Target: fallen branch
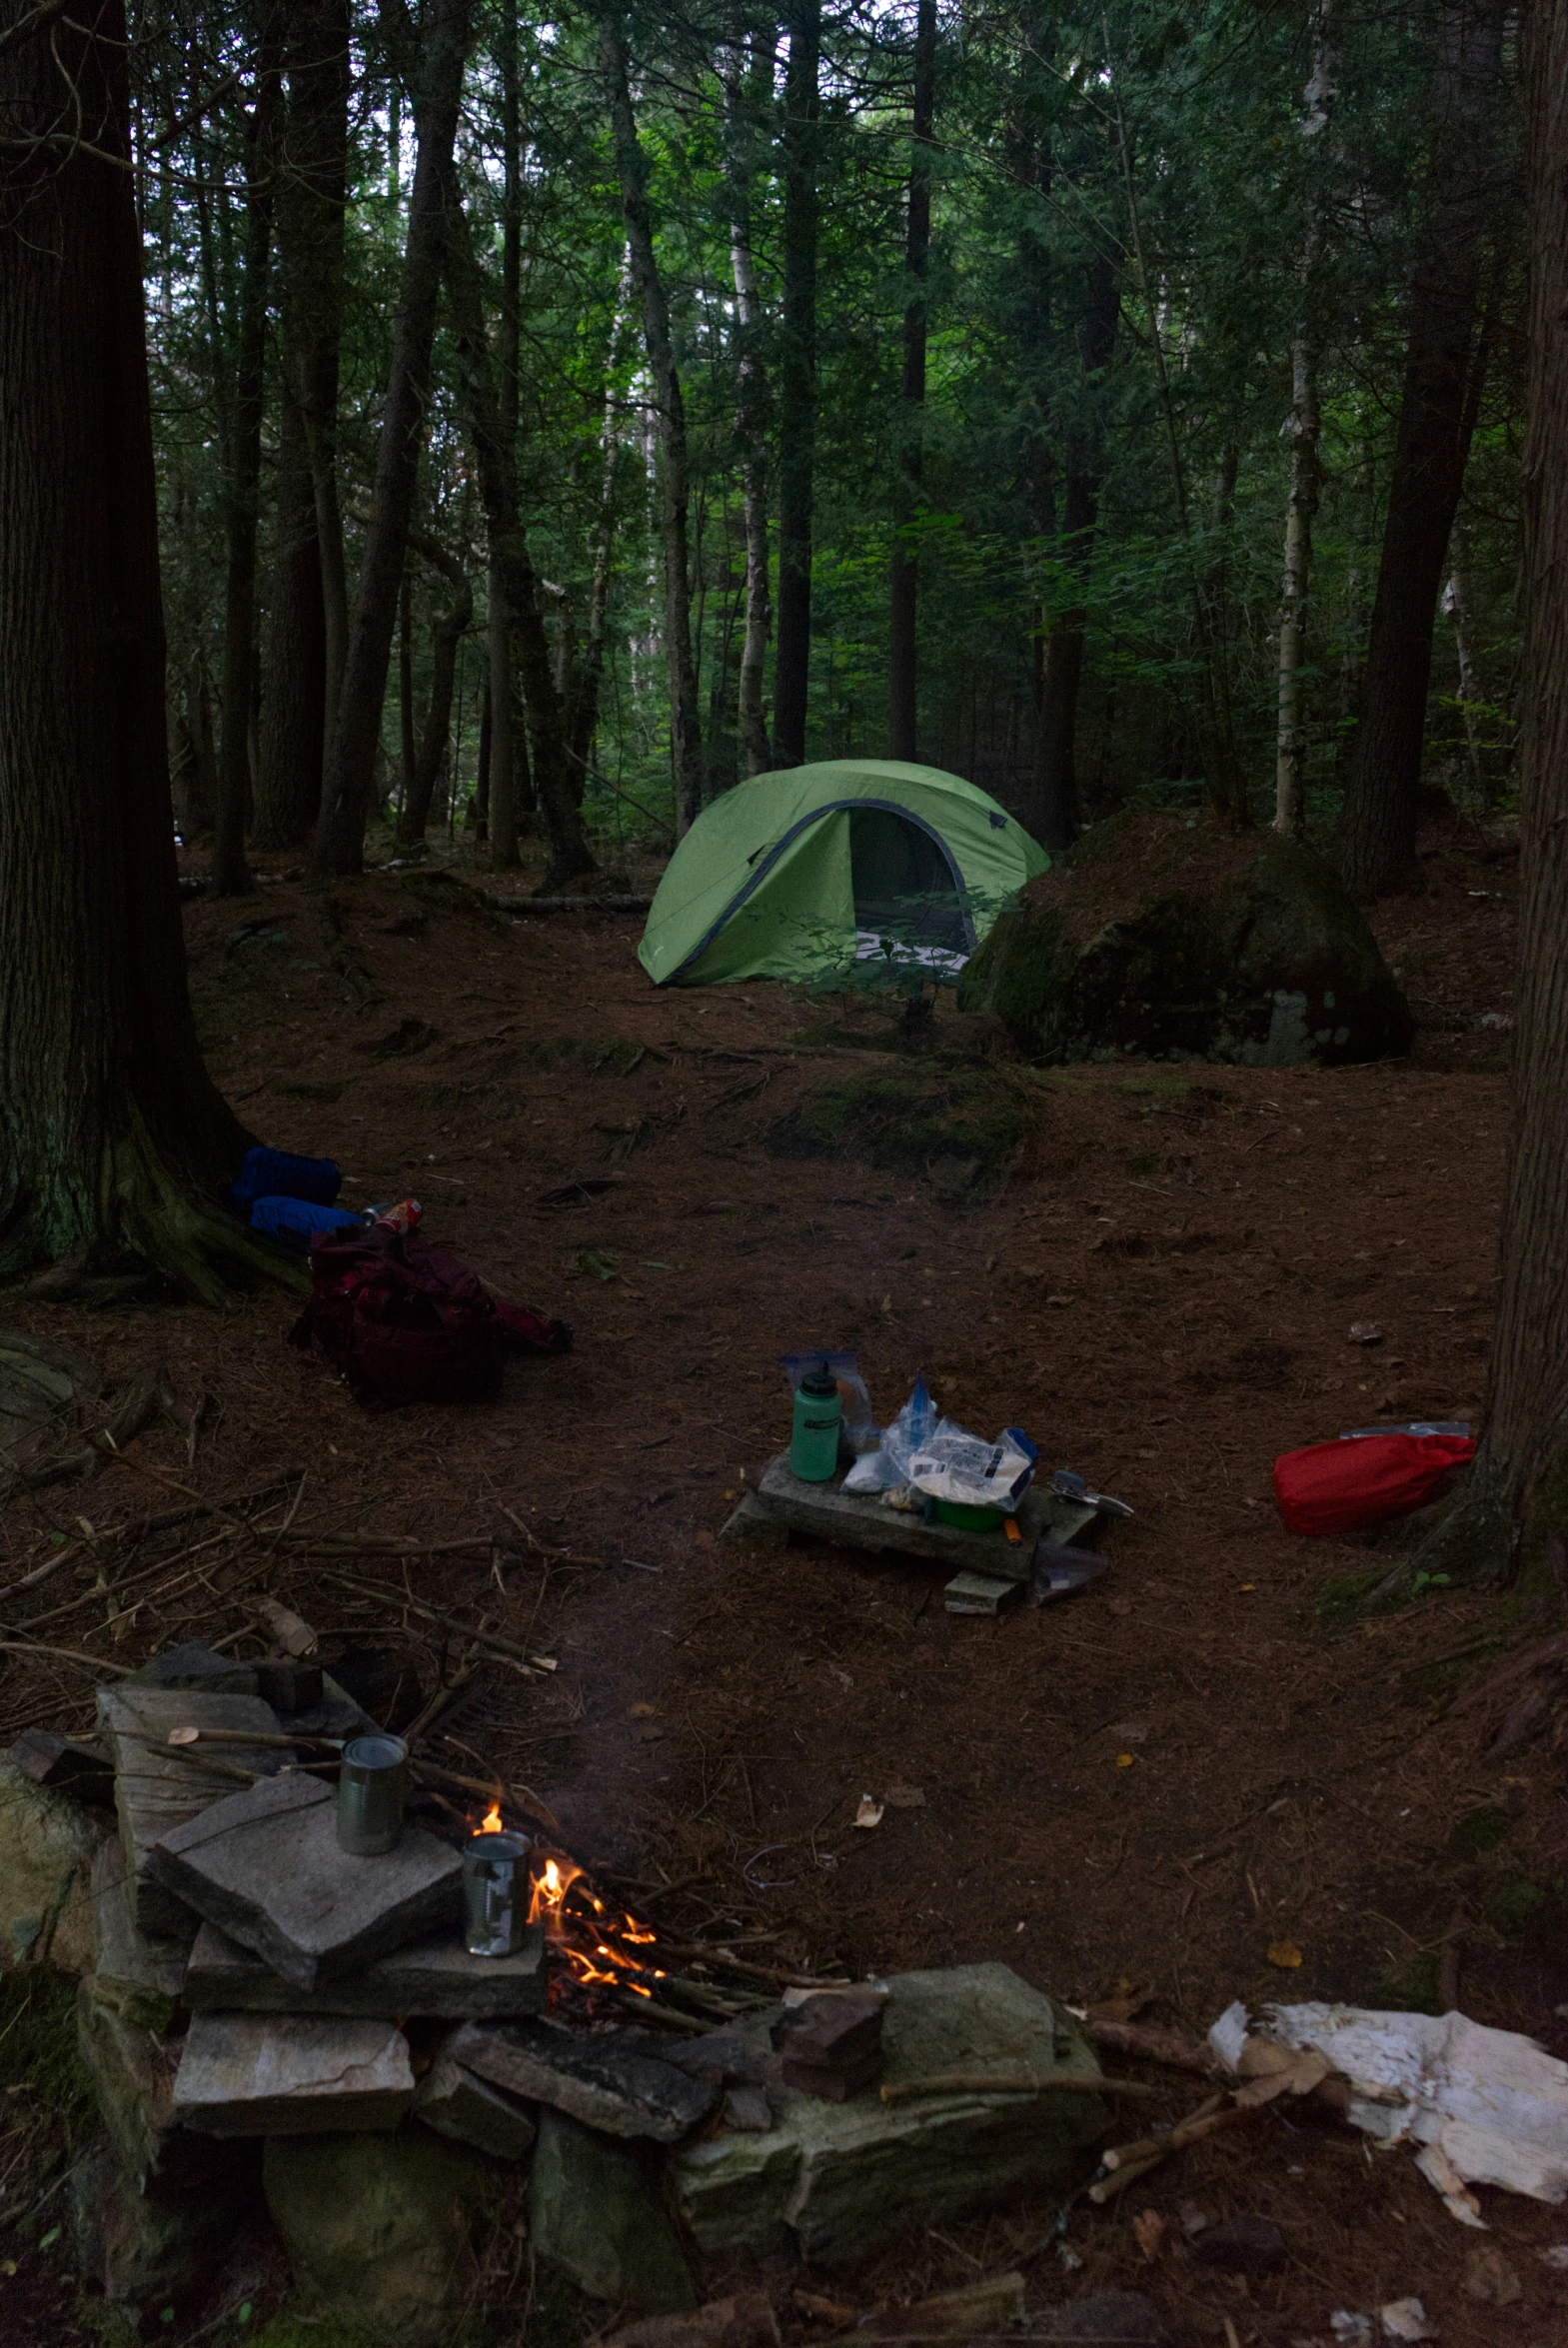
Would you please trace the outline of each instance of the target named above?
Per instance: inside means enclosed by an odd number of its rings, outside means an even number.
[[[456,1630],[466,1639],[534,1672],[549,1673],[558,1668],[556,1659],[535,1653],[518,1642],[506,1639],[498,1633],[480,1630],[454,1622],[450,1615],[413,1598],[405,1591],[365,1582],[344,1574],[327,1571],[321,1577],[389,1605],[402,1607],[426,1619]]]
[[[1180,2033],[1143,2025],[1076,2016],[1085,2035],[1094,2043],[1119,2052],[1206,2077],[1217,2076],[1221,2067],[1216,2056],[1203,2042]]]
[[[0,1651],[28,1654],[40,1654],[72,1661],[85,1666],[95,1672],[107,1672],[127,1676],[133,1667],[79,1651],[42,1643],[10,1638],[0,1638]]]
[[[1268,2105],[1214,2107],[1214,2098],[1164,2136],[1145,2138],[1107,2151],[1102,2160],[1109,2173],[1088,2188],[1088,2200],[1101,2206],[1174,2153],[1209,2136],[1250,2119]]]
[[[1059,2094],[1106,2095],[1139,2101],[1154,2100],[1164,2091],[1147,2083],[1100,2078],[1050,2078],[1027,2074],[950,2073],[883,2085],[879,2091],[880,2100],[887,2104],[917,2095],[969,2093],[1037,2096]]]

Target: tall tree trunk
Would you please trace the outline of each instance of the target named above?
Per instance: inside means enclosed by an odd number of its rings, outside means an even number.
[[[923,467],[923,408],[925,397],[927,322],[926,284],[930,229],[930,151],[933,133],[936,38],[936,0],[917,0],[910,168],[907,202],[905,261],[907,277],[902,327],[901,424],[889,593],[889,743],[892,758],[913,762],[917,757],[917,550],[905,535],[917,519]]]
[[[782,347],[778,371],[778,428],[780,501],[778,610],[774,706],[775,758],[782,767],[804,762],[809,673],[816,378],[816,292],[819,200],[817,184],[821,0],[796,0],[788,15],[788,54],[784,97],[783,157],[784,182]]]
[[[631,276],[629,255],[623,268],[611,325],[600,436],[601,474],[585,640],[582,655],[567,658],[565,694],[569,771],[577,803],[581,808],[597,731],[616,531],[621,453],[618,397],[630,317]],[[563,618],[563,645],[567,637]]]
[[[276,545],[262,686],[262,716],[252,844],[259,852],[305,847],[319,811],[326,702],[325,626],[315,498],[303,412],[286,385],[280,418],[275,531]]]
[[[224,489],[226,564],[224,657],[217,799],[211,870],[213,893],[220,897],[247,894],[253,887],[244,849],[251,798],[250,734],[255,694],[256,563],[262,426],[265,402],[267,315],[272,246],[272,222],[282,98],[282,9],[275,2],[264,13],[256,56],[255,95],[244,138],[246,182],[244,254],[233,387],[229,403]]]
[[[407,791],[398,829],[399,846],[408,847],[423,842],[450,737],[458,653],[473,616],[473,593],[461,564],[429,536],[411,533],[411,542],[422,557],[440,571],[451,591],[447,609],[432,612],[432,660],[430,697],[416,752],[411,788]]]
[[[1489,336],[1478,332],[1486,228],[1485,175],[1493,167],[1484,133],[1488,97],[1502,65],[1502,15],[1499,0],[1445,0],[1440,20],[1439,99],[1442,115],[1435,208],[1427,253],[1412,282],[1404,379],[1380,564],[1338,842],[1340,868],[1354,895],[1369,900],[1407,886],[1414,873],[1416,822],[1434,627],[1444,563],[1468,460]]]
[[[654,382],[660,429],[660,478],[665,587],[665,639],[670,678],[670,719],[678,838],[692,824],[702,805],[701,725],[692,630],[692,575],[688,541],[690,489],[685,407],[671,333],[667,296],[658,264],[649,191],[650,167],[640,141],[631,97],[625,29],[619,16],[611,12],[600,20],[600,62],[607,93],[634,287],[642,313],[645,345]]]
[[[1311,16],[1311,69],[1297,126],[1306,156],[1305,208],[1299,311],[1291,346],[1292,402],[1286,430],[1291,450],[1278,637],[1275,802],[1274,828],[1292,839],[1305,830],[1305,733],[1302,714],[1302,679],[1314,519],[1318,509],[1322,473],[1318,455],[1321,421],[1317,379],[1318,277],[1323,238],[1322,205],[1327,139],[1337,87],[1337,59],[1329,0],[1321,0]]]
[[[504,181],[502,200],[503,248],[498,350],[498,418],[503,461],[513,485],[510,502],[516,507],[521,271],[521,173],[516,0],[501,0],[493,46],[500,87]],[[488,589],[491,726],[491,861],[496,870],[515,870],[521,864],[512,682],[514,625],[499,564],[491,560]]]
[[[348,0],[290,0],[286,59],[288,98],[277,206],[282,361],[286,384],[304,422],[316,513],[325,678],[322,742],[316,754],[310,821],[317,820],[327,731],[335,721],[347,656],[348,589],[336,452],[342,319],[348,125],[351,73]]]
[[[1298,329],[1292,348],[1293,403],[1287,427],[1291,444],[1291,467],[1281,592],[1277,670],[1277,726],[1274,829],[1291,837],[1300,837],[1305,829],[1304,737],[1301,672],[1304,652],[1313,522],[1318,506],[1321,475],[1318,454],[1321,420],[1317,386],[1315,349],[1304,322]]]
[[[741,460],[746,561],[745,625],[738,688],[738,715],[747,775],[768,771],[773,757],[768,735],[765,693],[766,660],[771,618],[767,477],[770,394],[762,343],[764,308],[757,280],[752,230],[755,118],[740,46],[725,51],[726,169],[730,200],[732,272],[736,298],[737,393],[734,427]],[[771,81],[772,51],[766,52]]]
[[[1066,435],[1066,477],[1061,510],[1060,557],[1073,599],[1050,614],[1045,629],[1034,768],[1025,815],[1026,828],[1048,849],[1059,852],[1073,845],[1080,823],[1075,744],[1087,612],[1084,600],[1097,518],[1099,435],[1094,416],[1098,383],[1113,354],[1120,295],[1112,263],[1102,256],[1090,265],[1076,338],[1084,389],[1077,405],[1077,420]]]
[[[1521,602],[1525,626],[1525,688],[1521,770],[1519,955],[1509,1143],[1491,1387],[1478,1454],[1464,1497],[1410,1559],[1410,1569],[1446,1570],[1458,1577],[1502,1579],[1518,1566],[1548,1587],[1546,1541],[1568,1534],[1568,604],[1562,585],[1568,574],[1568,0],[1539,0],[1527,18],[1529,305],[1529,374]]]
[[[472,0],[427,0],[422,16],[416,118],[418,145],[400,295],[360,582],[352,616],[342,692],[328,741],[322,813],[311,861],[313,872],[331,875],[356,873],[363,869],[364,838],[402,575],[426,420],[432,350],[445,244],[444,188],[453,153],[469,39]]]
[[[517,510],[515,474],[507,460],[489,344],[486,337],[481,282],[469,224],[449,160],[445,194],[445,271],[453,336],[461,366],[461,400],[476,463],[486,518],[492,579],[498,579],[516,639],[533,752],[533,780],[549,851],[544,890],[596,870],[569,770],[565,724],[526,533]],[[494,770],[496,706],[491,694],[492,760]]]
[[[1471,784],[1478,793],[1484,793],[1480,712],[1482,689],[1476,652],[1474,615],[1470,588],[1468,543],[1463,521],[1456,519],[1450,542],[1448,579],[1441,598],[1442,610],[1452,625],[1459,679],[1459,696]]]
[[[233,1173],[246,1137],[203,1067],[186,983],[165,730],[165,657],[140,252],[128,140],[127,27],[120,0],[96,0],[17,39],[27,0],[0,0],[0,115],[7,132],[0,211],[0,1276],[55,1258],[135,1254],[191,1292],[217,1301],[227,1274],[260,1261],[244,1231],[205,1202]]]
[[[413,785],[416,756],[414,693],[412,583],[409,570],[406,565],[400,593],[399,634],[399,691],[400,773],[397,797],[400,832],[403,812],[407,806]]]

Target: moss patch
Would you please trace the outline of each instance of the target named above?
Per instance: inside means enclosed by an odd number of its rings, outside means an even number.
[[[872,1073],[819,1087],[769,1128],[766,1145],[773,1156],[791,1160],[861,1156],[877,1169],[910,1173],[965,1162],[977,1176],[994,1176],[1023,1141],[1028,1123],[1024,1099],[1014,1087],[988,1072]]]
[[[97,2109],[92,2083],[78,2050],[76,1983],[41,1967],[0,1974],[0,2087],[28,2086],[39,2108],[47,2108],[74,2130],[92,2120]]]

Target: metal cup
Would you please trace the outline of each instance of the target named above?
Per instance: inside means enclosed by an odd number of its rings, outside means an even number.
[[[345,1745],[338,1790],[337,1837],[341,1848],[355,1855],[372,1856],[387,1853],[397,1844],[401,1833],[408,1783],[409,1746],[400,1738],[383,1733],[356,1737]]]
[[[496,1958],[511,1956],[521,1948],[527,1923],[530,1838],[520,1832],[475,1832],[463,1849],[466,1947],[472,1956]]]

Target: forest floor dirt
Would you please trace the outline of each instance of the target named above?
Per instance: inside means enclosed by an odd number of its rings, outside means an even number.
[[[569,1357],[514,1361],[495,1407],[365,1413],[321,1359],[286,1345],[294,1300],[266,1288],[222,1314],[176,1305],[91,1313],[6,1299],[6,1318],[89,1351],[118,1379],[155,1360],[220,1410],[193,1473],[209,1496],[305,1466],[300,1526],[432,1540],[493,1534],[498,1554],[354,1568],[386,1591],[366,1601],[302,1562],[272,1584],[324,1641],[394,1644],[434,1687],[443,1639],[401,1602],[485,1604],[496,1626],[560,1658],[546,1679],[484,1664],[434,1749],[537,1790],[581,1847],[643,1884],[685,1884],[646,1903],[662,1928],[771,1929],[784,1962],[879,1972],[996,1958],[1074,2002],[1149,1985],[1147,2016],[1202,2031],[1233,1998],[1430,2005],[1446,1932],[1462,1910],[1461,2007],[1568,2056],[1568,1832],[1555,1747],[1482,1757],[1502,1708],[1450,1715],[1450,1700],[1532,1626],[1448,1588],[1370,1617],[1355,1606],[1390,1546],[1292,1539],[1269,1496],[1275,1454],[1379,1416],[1475,1416],[1484,1393],[1505,1119],[1514,862],[1477,841],[1449,839],[1423,861],[1423,890],[1376,917],[1421,1025],[1409,1062],[1318,1073],[1145,1066],[1018,1072],[980,1024],[939,1012],[934,1056],[899,1055],[889,1013],[761,985],[656,993],[637,965],[638,917],[533,914],[498,924],[430,869],[187,908],[193,986],[210,1065],[258,1137],[341,1162],[351,1202],[419,1194],[427,1223],[499,1288],[575,1323]],[[1353,2132],[1307,2128],[1276,2114],[1193,2149],[1102,2212],[1077,2202],[1061,2239],[1027,2266],[1031,2307],[1110,2286],[1146,2290],[1179,2340],[1328,2341],[1330,2315],[1417,2293],[1450,2348],[1568,2337],[1568,2280],[1536,2255],[1568,2235],[1568,2215],[1492,2191],[1481,2198],[1525,2295],[1504,2314],[1464,2294],[1473,2247],[1402,2153],[1370,2155]],[[783,1351],[821,1342],[855,1347],[879,1416],[891,1415],[921,1371],[946,1410],[983,1433],[1010,1422],[1137,1511],[1108,1538],[1109,1572],[1078,1600],[986,1621],[946,1615],[937,1573],[801,1543],[780,1551],[718,1540],[740,1492],[788,1436]],[[921,2237],[831,2292],[854,2302],[956,2285],[1049,2234],[1056,2198]],[[1291,2249],[1283,2274],[1243,2286],[1172,2250],[1147,2263],[1129,2221],[1186,2202],[1275,2218]],[[913,1084],[932,1116],[984,1085],[1021,1135],[995,1174],[899,1162],[883,1084]],[[10,1503],[0,1549],[9,1582],[58,1530],[158,1503],[131,1469]],[[92,1604],[49,1637],[127,1663],[176,1636],[232,1634],[244,1613],[203,1586],[115,1638]],[[0,1672],[0,1734],[90,1719],[90,1672],[20,1655]],[[781,1157],[780,1139],[822,1124],[825,1087],[844,1155]],[[924,1797],[855,1832],[855,1804],[896,1784]],[[134,1456],[183,1480],[184,1448],[157,1429]],[[54,2331],[11,2325],[13,2339],[73,2337],[63,2280]],[[459,860],[461,878],[519,898],[535,875],[502,882]],[[562,2298],[539,2339],[577,2336]],[[783,2291],[787,2336],[820,2336]]]

